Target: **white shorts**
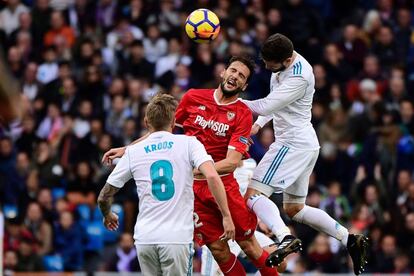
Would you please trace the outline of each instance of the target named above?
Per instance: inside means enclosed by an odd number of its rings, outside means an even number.
[[[208,247],[204,245],[202,246],[201,267],[201,276],[219,276],[223,275],[218,265],[214,259]],[[272,245],[274,241],[264,234],[258,231],[255,231],[254,235],[262,248]],[[245,258],[247,258],[245,254],[241,249],[237,242],[229,241],[230,250],[235,256],[239,256]]]
[[[303,151],[290,148],[279,144],[273,143],[256,168],[253,175],[252,180],[249,186],[268,196],[275,192],[277,193],[284,192],[284,194],[292,195],[298,197],[306,197],[308,191],[309,179],[317,160],[319,154],[319,150],[315,150]]]
[[[167,276],[188,275],[192,275],[193,243],[189,244],[135,244],[137,250],[137,254],[142,273],[145,276]]]

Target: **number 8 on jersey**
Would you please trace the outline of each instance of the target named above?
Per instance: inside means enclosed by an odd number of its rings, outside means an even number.
[[[152,184],[152,193],[154,197],[160,201],[166,201],[172,198],[175,192],[174,183],[172,179],[173,177],[173,168],[170,162],[166,160],[160,160],[153,163],[150,168],[150,173]]]

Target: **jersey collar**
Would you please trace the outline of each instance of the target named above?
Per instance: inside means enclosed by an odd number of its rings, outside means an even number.
[[[147,137],[162,136],[171,134],[170,132],[162,130],[163,131],[157,131],[152,133]]]
[[[217,90],[216,88],[213,94],[213,97],[217,105],[224,106],[230,105],[235,103],[239,101],[241,99],[237,98],[236,100],[226,104],[219,103],[217,96]]]

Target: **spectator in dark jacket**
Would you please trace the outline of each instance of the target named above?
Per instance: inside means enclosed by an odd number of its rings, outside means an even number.
[[[18,259],[18,263],[16,267],[16,271],[19,272],[37,272],[45,270],[43,265],[42,260],[37,253],[33,250],[33,246],[32,245],[33,241],[30,239],[22,239],[20,243],[19,250]]]
[[[83,261],[83,255],[82,234],[81,230],[79,226],[74,220],[73,213],[66,211],[60,214],[59,223],[55,227],[54,244],[54,248],[56,252],[62,256],[64,269],[66,271],[78,271],[82,269]]]

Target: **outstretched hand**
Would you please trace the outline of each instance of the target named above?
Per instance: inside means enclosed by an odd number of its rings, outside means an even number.
[[[101,162],[106,165],[111,165],[114,159],[122,157],[125,152],[126,148],[127,147],[120,147],[118,148],[113,148],[106,152],[105,153],[102,158]]]

